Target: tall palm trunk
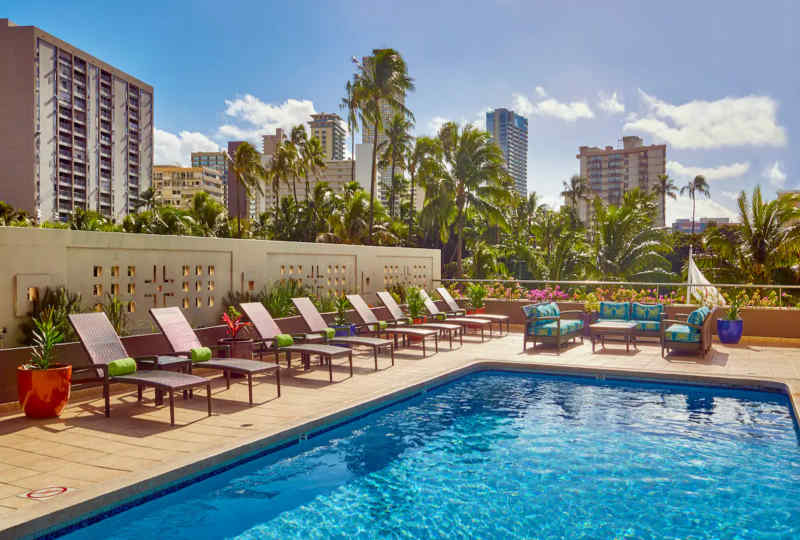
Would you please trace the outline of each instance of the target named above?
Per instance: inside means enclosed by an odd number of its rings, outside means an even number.
[[[395,160],[393,155],[391,166],[391,186],[390,209],[390,215],[393,219],[395,216],[395,199],[396,195],[395,178],[394,176],[395,172]]]
[[[292,185],[293,197],[296,203],[297,200],[296,187],[296,177],[294,174],[292,177]]]
[[[368,242],[371,246],[373,243],[374,208],[376,181],[376,164],[378,141],[377,142],[378,135],[377,122],[375,122],[375,134],[373,144],[371,173],[370,194],[369,219],[369,225]],[[376,110],[378,110],[377,103],[376,104]]]
[[[354,133],[351,128],[351,158],[352,162],[351,167],[352,178],[352,182],[356,181],[355,169],[356,165],[356,158],[354,152]]]
[[[415,174],[411,174],[410,183],[411,181],[410,190],[410,205],[408,218],[408,222],[407,243],[410,247],[411,231],[413,223],[413,218],[415,210],[414,188],[415,182]]]
[[[462,259],[463,249],[463,232],[464,226],[463,219],[463,215],[460,211],[457,220],[458,239],[456,245],[457,274],[457,277],[463,277],[463,263]]]

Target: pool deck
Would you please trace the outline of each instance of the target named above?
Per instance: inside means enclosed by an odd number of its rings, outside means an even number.
[[[749,340],[737,346],[715,345],[706,359],[677,354],[662,360],[658,342],[643,342],[628,355],[623,344],[609,342],[607,350],[593,354],[590,341],[564,349],[559,357],[550,346],[522,353],[522,336],[512,328],[512,334],[482,343],[474,336],[466,337],[463,347],[449,351],[446,340],[439,353],[423,359],[418,349],[397,351],[395,367],[390,367],[388,357],[379,357],[379,370],[375,372],[371,353],[354,354],[354,376],[350,378],[344,361],[334,362],[334,384],[328,382],[328,368],[318,367],[302,372],[297,361],[291,370],[282,369],[282,398],[276,399],[273,376],[254,377],[254,406],[248,406],[246,381],[235,379],[229,391],[217,371],[197,374],[213,376],[213,416],[208,417],[204,395],[191,400],[176,399],[174,428],[169,423],[169,407],[153,407],[153,391],[145,391],[145,401],[137,404],[135,387],[119,386],[112,395],[111,418],[105,418],[99,388],[76,392],[59,420],[27,420],[14,405],[0,406],[0,538],[14,537],[73,518],[104,504],[111,504],[192,473],[314,429],[318,427],[369,408],[388,396],[413,392],[435,380],[485,366],[539,369],[553,372],[594,374],[788,389],[796,417],[800,400],[800,348],[799,344]],[[31,491],[55,486],[70,488],[67,493],[36,501],[24,495]]]

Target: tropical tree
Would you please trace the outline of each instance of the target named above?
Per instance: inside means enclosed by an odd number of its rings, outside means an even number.
[[[760,186],[756,186],[750,199],[743,190],[737,200],[739,213],[738,223],[729,227],[709,229],[705,236],[706,251],[710,253],[708,270],[717,278],[760,283],[782,282],[795,277],[800,251],[800,198],[796,195],[788,195],[769,201],[763,201]]]
[[[243,188],[247,199],[252,199],[255,191],[262,195],[264,195],[263,185],[267,178],[267,172],[261,162],[261,157],[257,150],[249,142],[242,142],[236,149],[233,156],[227,156],[229,161],[229,169],[238,183]],[[237,220],[238,236],[242,237],[241,216],[243,209],[238,208],[239,201],[237,196]]]
[[[409,131],[413,125],[402,113],[395,113],[388,124],[384,129],[387,140],[383,155],[381,157],[381,161],[389,163],[391,184],[390,186],[389,211],[390,216],[395,217],[397,212],[395,212],[397,187],[395,171],[398,164],[402,167],[405,157],[411,148],[412,138]]]
[[[155,192],[151,186],[140,193],[137,201],[133,204],[134,210],[139,211],[139,209],[144,208],[144,210],[152,210],[154,207],[156,202],[155,199]]]
[[[398,240],[386,225],[389,219],[382,205],[378,202],[371,206],[369,195],[363,190],[351,186],[346,188],[344,193],[338,201],[338,208],[329,216],[328,231],[318,234],[317,242],[324,242],[346,244],[363,244],[369,239],[369,226],[370,208],[372,207],[376,221],[373,232],[379,244],[394,245]]]
[[[503,158],[501,150],[492,140],[487,132],[479,130],[468,124],[460,130],[454,122],[448,122],[442,126],[438,134],[442,149],[443,164],[442,169],[444,183],[443,187],[455,201],[456,260],[457,276],[463,276],[463,260],[464,234],[467,210],[472,209],[490,225],[505,225],[504,217],[497,205],[508,201],[510,179],[503,166]]]
[[[302,168],[305,178],[305,197],[307,201],[310,194],[309,175],[317,177],[320,171],[324,170],[326,166],[324,149],[319,138],[315,136],[310,138],[303,146],[300,157],[303,164]]]
[[[532,273],[541,279],[554,280],[580,279],[585,276],[587,270],[591,264],[591,248],[586,240],[585,232],[579,227],[574,227],[574,216],[569,208],[555,211],[545,208],[534,214],[531,226],[531,232],[535,245],[529,265]]]
[[[587,200],[591,192],[587,178],[577,175],[573,175],[569,181],[562,181],[563,190],[561,194],[565,199],[573,210],[577,212],[578,201]]]
[[[419,137],[414,140],[413,146],[410,150],[406,158],[406,163],[409,174],[411,211],[409,215],[409,226],[413,223],[413,219],[415,211],[415,187],[418,182],[417,175],[428,177],[438,174],[439,166],[441,162],[441,146],[438,139],[429,137]]]
[[[698,174],[694,179],[690,180],[687,184],[680,189],[680,194],[688,193],[688,194],[692,201],[692,211],[691,234],[694,238],[695,230],[695,220],[696,198],[699,194],[709,199],[710,195],[709,186],[704,176]]]
[[[32,221],[26,211],[17,209],[3,201],[0,201],[0,226],[28,226],[32,225]]]
[[[664,217],[666,218],[666,198],[668,197],[674,200],[677,198],[678,188],[672,179],[667,174],[657,175],[657,183],[653,189],[654,193],[661,198],[661,207],[664,213]]]
[[[275,204],[275,215],[277,220],[278,209],[280,200],[279,192],[281,182],[286,184],[288,188],[292,189],[296,201],[296,191],[295,180],[301,168],[298,164],[300,160],[296,145],[290,140],[281,143],[276,150],[272,158],[268,175],[271,181]]]
[[[92,231],[114,231],[115,227],[112,221],[98,212],[77,207],[70,216],[68,220],[68,225],[71,230]]]
[[[355,134],[358,130],[358,113],[359,107],[355,97],[354,84],[349,80],[345,86],[345,94],[340,103],[340,110],[346,111],[346,122],[351,140],[351,158],[352,162],[351,166],[352,172],[351,181],[355,183],[355,157],[354,148]]]
[[[191,216],[194,220],[196,229],[199,234],[203,236],[220,236],[220,233],[226,228],[227,222],[227,212],[224,206],[220,203],[212,198],[208,193],[203,191],[195,194],[191,202],[190,209]]]
[[[374,49],[371,56],[364,58],[363,62],[358,64],[358,70],[354,78],[353,97],[360,110],[362,119],[374,130],[369,200],[370,204],[368,240],[371,244],[375,212],[376,169],[378,148],[378,139],[383,130],[382,107],[387,107],[396,112],[400,112],[412,120],[414,116],[404,103],[406,93],[414,89],[413,79],[409,76],[407,66],[400,53],[393,49]]]

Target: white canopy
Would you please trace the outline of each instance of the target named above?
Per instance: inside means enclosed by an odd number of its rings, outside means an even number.
[[[687,298],[687,303],[692,298],[696,299],[704,305],[710,305],[725,306],[726,302],[723,296],[716,287],[706,286],[691,286],[692,284],[705,285],[709,285],[710,283],[697,266],[694,261],[690,250],[689,258],[687,282],[689,283]]]

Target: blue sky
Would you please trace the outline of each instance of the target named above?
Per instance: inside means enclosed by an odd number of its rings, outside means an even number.
[[[351,57],[365,55],[374,47],[396,47],[405,57],[418,88],[407,100],[417,119],[416,133],[432,133],[442,121],[481,122],[487,107],[510,106],[529,117],[529,189],[555,204],[562,181],[577,172],[577,147],[616,145],[623,134],[641,135],[647,143],[666,142],[670,174],[681,184],[700,171],[711,181],[712,199],[699,204],[698,215],[725,215],[735,208],[734,195],[759,183],[770,197],[780,188],[800,188],[800,160],[794,142],[800,127],[800,76],[797,69],[799,8],[793,1],[741,2],[541,2],[504,0],[496,2],[265,2],[140,2],[135,5],[113,2],[54,2],[9,0],[2,15],[21,25],[36,25],[155,86],[156,161],[186,162],[190,151],[211,149],[232,138],[249,138],[306,120],[308,113],[337,111],[344,83],[352,73]],[[684,198],[668,205],[668,217],[688,217],[688,206]]]

